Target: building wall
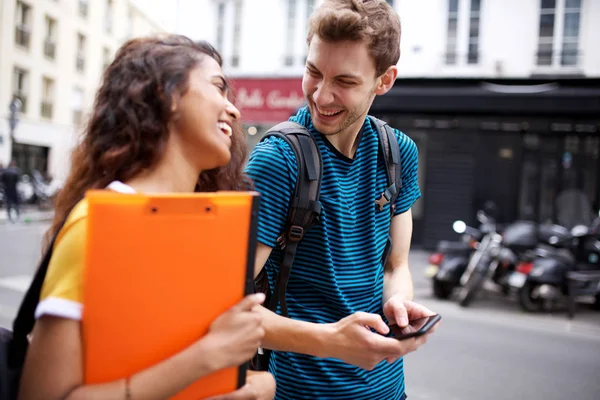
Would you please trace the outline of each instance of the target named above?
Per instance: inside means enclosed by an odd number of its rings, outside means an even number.
[[[595,51],[595,43],[600,33],[600,4],[598,0],[581,0],[581,17],[579,27],[579,61],[577,67],[561,66],[558,57],[554,66],[542,67],[536,65],[541,8],[539,0],[481,0],[479,35],[479,61],[471,66],[467,62],[471,0],[458,0],[457,57],[457,65],[447,65],[445,61],[448,23],[449,0],[393,0],[394,7],[399,13],[402,23],[401,59],[399,63],[400,77],[498,77],[525,78],[535,75],[581,75],[589,77],[600,77],[600,52]],[[303,71],[303,58],[306,53],[305,38],[309,5],[310,0],[240,0],[242,4],[240,62],[239,67],[231,67],[226,61],[226,70],[231,74],[245,76],[300,76]],[[225,4],[224,32],[221,51],[227,61],[231,59],[233,46],[233,37],[236,0],[200,0],[192,2],[182,0],[183,8],[199,10],[198,24],[194,27],[181,25],[182,32],[217,43],[218,4]],[[555,49],[560,50],[564,21],[565,0],[556,0]],[[295,30],[292,49],[287,43],[288,21],[288,6],[295,3]],[[283,63],[287,53],[293,55],[294,63],[290,66]],[[315,0],[314,4],[319,5],[323,0]]]
[[[126,38],[163,31],[162,27],[153,22],[136,6],[126,0],[113,0],[113,15],[110,33],[105,30],[106,0],[88,0],[88,13],[86,18],[79,15],[79,0],[41,1],[28,0],[22,1],[30,6],[29,28],[30,32],[30,48],[24,48],[15,44],[17,0],[0,0],[0,59],[0,119],[0,133],[2,140],[0,147],[0,162],[7,164],[11,156],[8,122],[8,107],[14,95],[13,75],[15,66],[27,71],[26,88],[27,108],[19,117],[20,121],[15,130],[15,141],[26,144],[49,147],[48,174],[61,179],[68,172],[69,156],[81,127],[74,124],[74,89],[78,88],[83,94],[81,109],[84,116],[90,111],[105,63],[110,61],[118,47]],[[44,45],[46,35],[46,15],[56,21],[55,35],[56,51],[53,61],[44,55]],[[43,77],[54,79],[54,88],[51,100],[53,110],[51,118],[42,117]],[[77,36],[79,32],[87,38],[84,53],[84,72],[76,70]]]

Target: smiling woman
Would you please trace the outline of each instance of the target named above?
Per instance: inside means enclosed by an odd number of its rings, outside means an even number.
[[[227,367],[239,365],[253,357],[264,335],[261,318],[255,308],[265,299],[263,295],[248,296],[213,322],[207,334],[187,348],[154,366],[122,379],[98,385],[86,385],[83,380],[82,321],[87,220],[87,203],[83,198],[87,190],[105,188],[123,193],[167,193],[240,188],[243,182],[242,167],[245,146],[238,126],[239,112],[230,100],[227,82],[221,70],[221,57],[209,43],[196,43],[182,35],[135,39],[123,44],[112,63],[105,71],[88,125],[72,158],[72,169],[57,202],[55,217],[46,239],[55,238],[48,268],[35,314],[36,321],[26,358],[19,393],[19,399],[159,399],[170,398],[200,378]],[[271,374],[262,373],[248,376],[247,384],[235,394],[250,399],[268,399],[273,397],[275,384]]]

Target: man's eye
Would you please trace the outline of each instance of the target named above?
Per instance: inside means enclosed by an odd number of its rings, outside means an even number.
[[[345,86],[351,86],[355,85],[355,82],[345,81],[340,81],[341,84]]]

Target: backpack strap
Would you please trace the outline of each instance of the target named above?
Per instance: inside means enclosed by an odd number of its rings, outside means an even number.
[[[35,323],[35,319],[34,315],[39,301],[42,288],[51,259],[55,242],[58,235],[64,224],[64,221],[58,228],[54,237],[49,245],[30,285],[23,299],[13,323],[13,336],[11,341],[9,357],[9,365],[15,367],[21,366],[24,362],[29,343],[28,336],[33,329]]]
[[[283,252],[280,268],[269,304],[269,309],[274,312],[280,303],[282,315],[288,317],[288,310],[286,300],[286,291],[293,263],[299,243],[303,238],[305,233],[317,223],[321,212],[321,206],[319,200],[322,172],[322,161],[320,152],[313,137],[305,127],[294,122],[286,121],[275,126],[266,133],[262,140],[271,136],[278,137],[286,141],[294,152],[297,160],[298,172],[294,195],[290,200],[286,231],[278,238],[278,242],[282,248]]]
[[[395,202],[402,186],[402,172],[401,165],[400,148],[394,131],[386,122],[371,116],[369,116],[372,122],[376,125],[379,138],[380,152],[383,156],[386,172],[388,186],[377,200],[375,200],[375,204],[378,210],[382,211],[385,204],[390,203],[390,218],[393,217],[395,209]],[[391,252],[392,242],[390,232],[382,259],[384,267]]]

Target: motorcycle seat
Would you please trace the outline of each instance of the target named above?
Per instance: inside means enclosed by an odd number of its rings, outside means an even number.
[[[439,241],[437,251],[445,253],[454,252],[460,252],[469,251],[472,249],[469,243],[464,242],[448,241]]]
[[[544,258],[555,258],[564,263],[569,264],[575,263],[575,259],[571,252],[565,249],[558,248],[546,245],[541,245],[536,248],[536,256]]]

